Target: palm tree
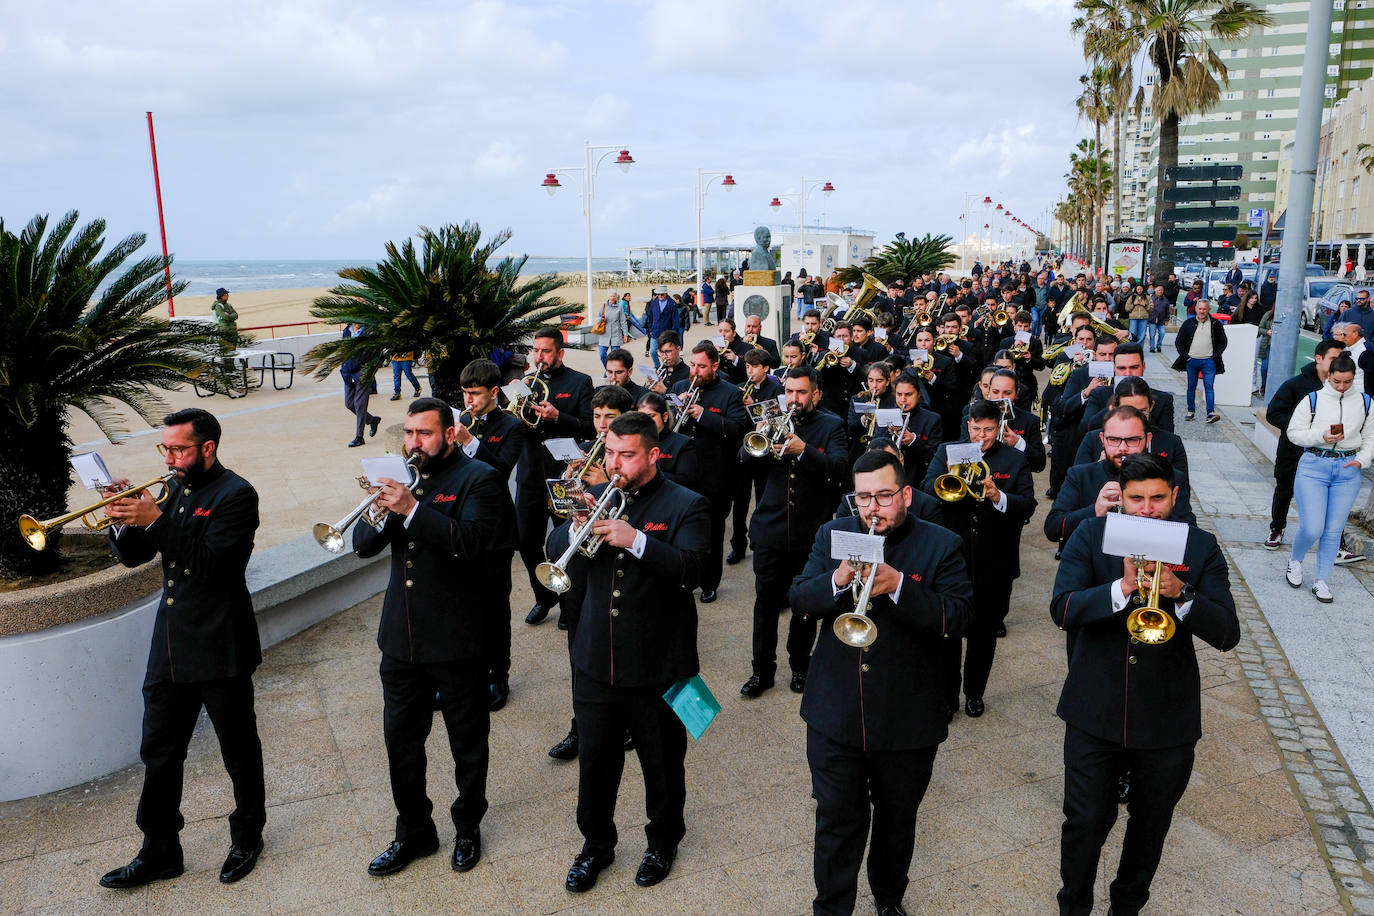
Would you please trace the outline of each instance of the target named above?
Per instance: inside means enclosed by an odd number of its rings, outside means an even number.
[[[1070,156],[1070,170],[1065,177],[1073,194],[1080,203],[1082,210],[1082,223],[1086,230],[1083,242],[1088,252],[1088,260],[1095,266],[1102,266],[1097,247],[1100,212],[1110,180],[1106,175],[1109,170],[1104,157],[1098,154],[1095,140],[1081,139]]]
[[[919,278],[922,273],[935,273],[952,265],[958,258],[948,249],[953,237],[945,235],[926,235],[918,239],[908,239],[904,232],[898,232],[891,243],[875,250],[861,265],[852,265],[838,269],[837,278],[842,282],[861,282],[865,272],[886,284],[898,280],[906,282]]]
[[[1367,172],[1374,172],[1374,146],[1369,143],[1359,143],[1356,150],[1361,167]]]
[[[373,330],[368,336],[323,342],[306,354],[303,366],[322,379],[353,356],[363,360],[365,377],[376,372],[395,353],[413,352],[426,358],[434,395],[456,405],[461,403],[460,373],[474,359],[491,357],[496,351],[527,352],[532,333],[563,314],[583,311],[552,295],[562,284],[555,274],[542,274],[522,282],[520,274],[528,256],[495,258],[495,253],[512,235],[504,229],[483,244],[479,224],[466,222],[460,226],[446,225],[437,230],[419,228],[419,251],[411,239],[386,244],[387,259],[371,267],[350,267],[337,272],[348,283],[336,286],[314,302],[310,314],[329,324],[357,322]]]
[[[1079,77],[1081,91],[1074,104],[1080,117],[1094,126],[1092,148],[1099,159],[1102,154],[1101,134],[1103,125],[1115,116],[1111,100],[1112,89],[1109,70],[1104,67],[1094,67],[1090,72]],[[1105,264],[1105,257],[1099,258],[1099,251],[1103,249],[1103,239],[1101,206],[1105,203],[1105,195],[1100,183],[1093,186],[1093,201],[1097,208],[1096,219],[1092,227],[1091,259],[1095,265]],[[1100,170],[1093,168],[1094,175],[1100,174]]]
[[[1165,177],[1166,171],[1178,164],[1178,126],[1181,117],[1206,111],[1219,100],[1222,86],[1230,84],[1226,65],[1210,44],[1213,40],[1237,41],[1255,30],[1272,24],[1272,17],[1252,0],[1117,0],[1122,11],[1124,28],[1119,38],[1124,46],[1142,49],[1156,76],[1152,99],[1153,113],[1159,124],[1159,148],[1153,240],[1155,253],[1161,251],[1165,192],[1174,186]],[[1155,257],[1151,266],[1152,282],[1163,282],[1173,267],[1172,261]],[[1104,37],[1099,44],[1087,50],[1092,57],[1112,58]]]
[[[239,339],[204,322],[166,319],[148,314],[185,289],[185,282],[173,282],[168,290],[161,257],[145,257],[114,276],[146,240],[143,234],[131,235],[103,254],[105,223],[99,219],[77,229],[78,212],[72,210],[48,231],[47,215],[35,216],[19,234],[9,232],[0,218],[0,469],[0,578],[11,579],[51,572],[60,566],[60,534],[45,552],[33,552],[18,535],[17,520],[24,512],[43,518],[65,513],[72,474],[69,408],[87,414],[113,443],[124,431],[117,405],[128,407],[152,427],[167,411],[167,405],[152,389],[174,390]]]

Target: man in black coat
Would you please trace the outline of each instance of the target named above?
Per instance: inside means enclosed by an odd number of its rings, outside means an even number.
[[[644,393],[637,404],[637,409],[654,419],[659,432],[657,467],[659,471],[666,479],[695,492],[699,492],[700,470],[694,441],[686,435],[671,431],[671,412],[664,396],[652,391]]]
[[[1003,407],[1003,421],[999,429],[1000,442],[1024,453],[1033,474],[1043,471],[1047,463],[1047,456],[1039,419],[1033,413],[1015,406],[1020,381],[1014,369],[999,368],[994,371],[988,381],[987,398]],[[968,441],[966,432],[967,414],[966,410],[964,414],[965,433],[961,441]]]
[[[1201,736],[1200,681],[1193,636],[1224,652],[1236,646],[1240,633],[1226,561],[1213,535],[1188,525],[1182,565],[1167,566],[1160,572],[1159,607],[1176,622],[1174,637],[1159,645],[1136,641],[1127,629],[1127,617],[1140,590],[1134,561],[1103,552],[1107,519],[1091,518],[1080,526],[1068,542],[1054,583],[1051,612],[1054,623],[1076,635],[1057,713],[1066,722],[1064,820],[1061,836],[1060,914],[1090,914],[1094,903],[1094,884],[1102,846],[1118,815],[1117,778],[1122,769],[1131,772],[1132,785],[1120,864],[1110,887],[1111,910],[1118,913],[1137,913],[1146,904],[1175,807],[1190,779],[1196,743]],[[1168,462],[1156,456],[1136,455],[1124,460],[1119,477],[1124,514],[1167,520],[1172,512],[1173,479]]]
[[[749,546],[748,521],[751,500],[756,502],[762,499],[766,468],[756,464],[742,466],[738,469],[733,487],[730,550],[725,559],[726,564],[733,565],[744,559]],[[758,404],[777,399],[784,394],[783,383],[769,371],[771,358],[763,348],[754,348],[745,357],[746,380],[741,389],[742,400],[747,410]]]
[[[559,477],[565,469],[563,463],[553,458],[545,444],[546,440],[556,438],[591,439],[592,435],[591,399],[594,387],[590,376],[563,365],[564,340],[559,328],[545,327],[534,333],[530,351],[538,376],[549,388],[548,400],[533,405],[532,412],[538,416],[538,423],[528,434],[517,474],[516,509],[520,553],[528,575],[535,602],[524,621],[531,625],[542,624],[558,597],[538,582],[534,571],[544,559],[543,546],[551,516],[546,480]]]
[[[839,322],[830,336],[837,349],[833,358],[823,354],[817,363],[826,362],[832,363],[819,370],[823,408],[843,420],[847,413],[849,400],[865,385],[865,374],[860,351],[852,345],[850,340],[851,328],[846,322]]]
[[[738,335],[734,319],[725,317],[717,324],[717,333],[723,344],[717,348],[720,358],[720,376],[726,381],[738,387],[745,382],[746,376],[744,356],[753,348]]]
[[[938,745],[948,736],[940,676],[944,643],[957,639],[972,615],[972,590],[957,536],[909,515],[913,493],[895,456],[877,449],[862,456],[855,466],[855,502],[860,515],[832,521],[821,527],[803,571],[791,588],[790,601],[795,611],[821,619],[822,625],[800,711],[807,725],[807,754],[817,806],[814,852],[815,914],[848,914],[854,910],[858,873],[873,817],[867,872],[878,913],[900,913],[913,851],[916,814],[930,779]],[[869,532],[884,538],[882,563],[875,569],[869,603],[857,609],[852,585],[863,571],[831,556],[832,532]],[[840,640],[832,625],[838,615],[857,611],[867,614],[877,634],[870,645],[862,649]]]
[[[426,789],[425,743],[431,730],[436,693],[455,765],[456,796],[450,810],[457,834],[450,864],[455,871],[471,870],[481,858],[480,822],[486,811],[490,702],[488,669],[489,641],[502,607],[501,596],[509,593],[511,560],[515,549],[514,512],[505,480],[495,469],[458,449],[454,414],[448,404],[436,398],[419,398],[410,404],[405,422],[405,443],[418,477],[412,490],[403,482],[385,479],[375,504],[380,518],[360,520],[353,530],[354,552],[365,559],[391,549],[391,574],[383,603],[377,641],[382,654],[380,670],[383,698],[383,725],[393,799],[397,812],[394,841],[368,865],[369,875],[383,876],[402,871],[412,860],[435,853],[439,844]]]
[[[1187,378],[1187,413],[1184,420],[1192,421],[1196,412],[1196,394],[1197,380],[1202,379],[1208,423],[1218,422],[1220,415],[1215,413],[1214,377],[1225,372],[1222,355],[1227,345],[1227,336],[1221,323],[1210,317],[1211,302],[1201,298],[1194,305],[1193,315],[1182,323],[1175,338],[1175,347],[1179,355],[1171,367],[1176,371],[1184,371]]]
[[[744,325],[744,341],[752,348],[762,349],[769,355],[768,365],[769,369],[778,367],[781,363],[781,357],[777,341],[762,335],[762,325],[761,318],[757,315],[750,315],[745,318]]]
[[[1053,407],[1053,431],[1052,446],[1055,452],[1062,450],[1063,457],[1070,458],[1076,453],[1081,438],[1080,433],[1083,419],[1087,410],[1087,401],[1096,391],[1105,390],[1109,396],[1113,386],[1111,376],[1093,376],[1089,374],[1089,365],[1085,364],[1070,371],[1062,392]],[[1095,339],[1089,363],[1112,363],[1118,342],[1113,337],[1103,336]]]
[[[104,874],[99,883],[107,888],[131,888],[184,873],[179,834],[185,822],[180,810],[184,760],[201,708],[205,708],[217,734],[236,802],[230,817],[231,850],[218,876],[223,883],[235,882],[251,872],[262,849],[262,832],[266,817],[262,752],[256,726],[251,675],[261,660],[260,642],[245,574],[258,524],[258,496],[250,484],[217,461],[221,425],[209,412],[191,407],[164,417],[160,448],[171,479],[161,508],[147,490],[109,505],[105,513],[117,522],[110,539],[115,555],[124,566],[137,567],[160,553],[166,585],[156,614],[143,687],[144,707],[140,753],[146,772],[135,821],[145,837],[137,855],[129,864]],[[117,479],[114,486],[125,490],[130,482]]]
[[[630,394],[632,403],[637,403],[640,397],[649,389],[635,380],[633,355],[624,347],[611,350],[607,355],[605,363],[606,377],[606,384],[623,388]]]
[[[744,406],[740,389],[719,377],[719,353],[710,341],[701,341],[693,348],[689,367],[691,378],[674,386],[673,392],[685,401],[693,385],[699,393],[697,401],[689,411],[690,417],[680,431],[690,435],[695,442],[700,470],[700,491],[710,502],[710,553],[699,577],[702,603],[715,602],[723,570],[725,525],[730,514],[738,465],[737,454],[741,440],[752,424]]]
[[[642,887],[659,883],[668,875],[684,831],[686,730],[662,696],[671,685],[698,673],[696,606],[692,594],[709,551],[710,510],[704,498],[663,478],[656,469],[658,431],[652,419],[637,410],[613,420],[606,443],[606,470],[625,495],[626,513],[620,519],[594,521],[591,534],[605,539],[591,559],[575,553],[570,574],[585,577],[586,592],[571,655],[575,669],[574,708],[581,739],[577,823],[585,841],[567,875],[564,887],[576,893],[592,888],[600,872],[613,861],[617,837],[613,814],[624,764],[623,742],[627,731],[632,737],[645,779],[648,847],[634,880]],[[548,537],[548,556],[557,558],[566,551],[576,519],[571,519]],[[591,497],[601,497],[605,485],[592,488]]]
[[[1320,341],[1315,348],[1314,360],[1278,388],[1269,402],[1266,411],[1266,421],[1278,429],[1280,434],[1274,469],[1275,487],[1271,509],[1271,528],[1269,537],[1264,544],[1267,549],[1277,550],[1282,544],[1288,513],[1293,496],[1293,487],[1299,460],[1303,452],[1302,448],[1295,445],[1287,437],[1286,428],[1296,406],[1304,398],[1324,385],[1331,360],[1345,351],[1342,342],[1328,339]]]
[[[1080,441],[1087,428],[1083,424],[1088,422],[1107,406],[1114,389],[1121,377],[1143,377],[1145,369],[1145,358],[1143,344],[1131,342],[1117,345],[1112,355],[1115,379],[1090,391],[1083,402],[1083,410],[1078,437]],[[1152,429],[1162,429],[1172,432],[1175,428],[1173,393],[1150,387],[1151,408],[1148,414]]]
[[[1020,573],[1019,553],[1021,532],[1036,508],[1032,476],[1025,454],[996,440],[1002,415],[1000,405],[981,399],[970,408],[967,427],[970,442],[982,446],[982,459],[990,472],[974,486],[974,494],[946,504],[946,526],[962,538],[964,555],[974,587],[974,612],[965,635],[969,646],[962,668],[966,715],[977,717],[984,713],[984,694],[995,654],[998,630],[1007,616],[1013,584]],[[950,639],[945,649],[944,698],[950,718],[958,707],[962,645],[958,639]],[[935,496],[935,479],[949,471],[947,455],[950,444],[941,445],[929,467],[921,489]]]
[[[657,343],[657,352],[660,358],[658,373],[659,380],[648,386],[649,390],[665,395],[670,392],[677,383],[688,379],[689,373],[686,362],[682,357],[682,343],[680,335],[674,331],[666,331],[659,335]]]
[[[844,422],[829,412],[818,410],[820,396],[818,375],[810,366],[792,370],[785,382],[787,407],[792,413],[792,432],[771,454],[755,458],[742,448],[739,455],[744,467],[764,465],[765,489],[750,522],[749,537],[755,543],[754,564],[756,591],[753,611],[752,674],[739,690],[742,696],[755,699],[774,685],[778,620],[793,579],[801,572],[818,528],[833,516],[834,495],[847,479],[849,463]],[[791,673],[790,690],[800,693],[805,686],[816,625],[794,609],[789,624],[786,646]]]

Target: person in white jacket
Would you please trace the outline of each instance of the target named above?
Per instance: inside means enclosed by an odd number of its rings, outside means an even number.
[[[1356,369],[1353,359],[1344,354],[1332,360],[1324,387],[1297,402],[1287,427],[1288,438],[1304,452],[1299,461],[1294,487],[1300,526],[1294,540],[1285,578],[1294,589],[1303,586],[1303,559],[1314,543],[1318,546],[1312,593],[1324,604],[1334,600],[1327,582],[1339,547],[1341,533],[1361,487],[1361,469],[1369,466],[1374,456],[1374,419],[1370,397],[1352,387]]]

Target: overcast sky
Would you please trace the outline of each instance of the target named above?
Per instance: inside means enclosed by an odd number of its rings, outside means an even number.
[[[598,175],[593,212],[594,254],[618,257],[624,245],[695,239],[695,169],[729,169],[739,184],[732,195],[712,187],[702,219],[705,238],[798,218],[792,204],[775,214],[766,206],[772,195],[796,191],[801,176],[830,179],[838,192],[810,198],[807,221],[870,228],[885,242],[895,231],[956,233],[963,194],[990,195],[1030,222],[1062,193],[1068,151],[1087,131],[1072,109],[1083,57],[1068,33],[1071,0],[794,0],[786,5],[735,0],[614,0],[550,3],[493,0],[372,4],[327,0],[221,3],[69,0],[37,4],[0,0],[0,126],[0,214],[11,231],[39,212],[105,217],[114,236],[141,230],[156,240],[157,225],[144,111],[154,112],[170,249],[181,258],[366,258],[421,226],[475,220],[486,230],[513,229],[509,252],[580,257],[585,238],[574,176],[552,200],[538,186],[547,170],[582,163],[582,142],[627,144],[638,164],[625,175],[608,162]]]

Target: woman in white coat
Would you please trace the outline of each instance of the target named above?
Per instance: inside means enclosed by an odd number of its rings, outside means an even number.
[[[628,339],[629,319],[627,306],[622,301],[617,291],[611,289],[607,299],[592,316],[594,325],[604,320],[604,329],[598,338],[599,355],[604,369],[609,352],[622,346]]]

